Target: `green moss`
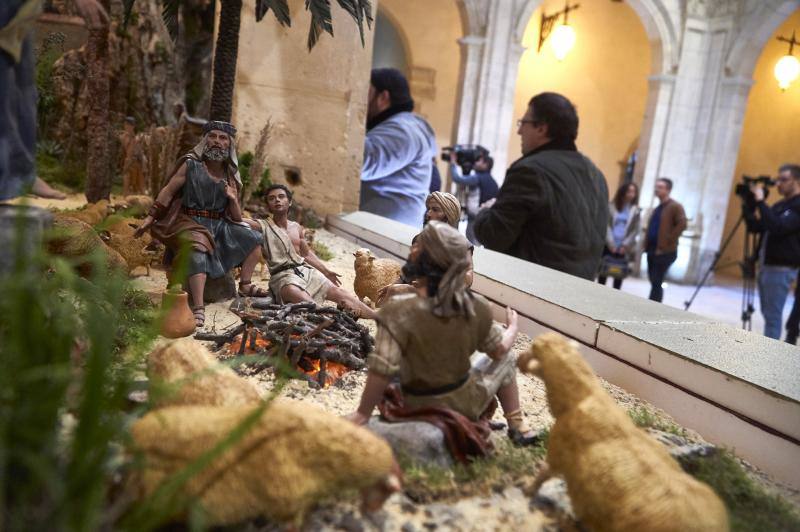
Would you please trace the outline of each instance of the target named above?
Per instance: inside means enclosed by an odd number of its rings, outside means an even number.
[[[466,465],[457,464],[451,469],[433,466],[415,464],[406,457],[398,457],[404,470],[404,487],[408,496],[418,502],[437,500],[447,500],[487,493],[493,489],[506,487],[512,485],[523,485],[529,483],[539,470],[546,451],[547,434],[545,434],[541,444],[530,447],[517,447],[505,438],[501,438],[491,456],[475,460]]]
[[[636,425],[641,428],[650,428],[677,435],[682,437],[686,437],[686,430],[676,424],[665,422],[645,407],[639,406],[628,410],[628,414]]]
[[[732,531],[763,531],[774,530],[779,531],[800,530],[800,516],[796,508],[779,496],[769,493],[748,474],[733,454],[726,450],[721,450],[713,456],[695,459],[688,464],[689,472],[699,480],[708,484],[722,499],[728,510]]]

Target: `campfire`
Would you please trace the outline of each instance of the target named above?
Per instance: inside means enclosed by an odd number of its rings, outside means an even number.
[[[275,357],[279,357],[300,373],[311,386],[328,387],[348,371],[364,368],[367,354],[371,351],[374,341],[366,328],[344,312],[332,307],[320,306],[309,302],[287,305],[267,304],[258,309],[242,308],[235,306],[231,309],[243,320],[241,324],[221,334],[199,334],[195,337],[202,340],[215,340],[222,349],[222,356],[260,355],[260,359],[268,362],[249,365],[249,372],[259,372],[274,364]]]

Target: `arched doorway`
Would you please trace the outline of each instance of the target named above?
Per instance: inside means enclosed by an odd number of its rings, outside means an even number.
[[[537,93],[551,91],[563,94],[577,106],[580,122],[577,144],[580,150],[597,164],[606,176],[610,191],[614,190],[621,179],[631,154],[640,136],[648,98],[648,76],[651,71],[651,45],[645,27],[634,10],[625,4],[581,3],[580,9],[570,14],[569,22],[577,34],[576,45],[563,61],[557,61],[547,41],[541,50],[537,50],[542,9],[560,9],[560,5],[550,3],[540,6],[533,12],[525,30],[522,44],[526,49],[520,61],[514,101],[514,117],[521,117],[526,111],[529,99]],[[508,163],[521,156],[521,152],[515,124],[509,124]]]
[[[456,0],[380,0],[376,24],[374,66],[393,66],[399,69],[401,43],[406,64],[405,70],[415,102],[415,111],[426,119],[434,129],[439,148],[451,144],[454,138],[454,125],[460,87],[461,51],[459,41],[464,35],[462,17]],[[439,171],[446,176],[447,166],[440,161]],[[378,51],[380,45],[385,51]],[[387,50],[394,50],[390,56]]]
[[[383,9],[379,7],[375,21],[375,34],[373,46],[372,65],[373,68],[395,68],[401,71],[408,77],[410,60],[406,44],[400,30]]]
[[[790,36],[793,30],[800,31],[800,9],[797,9],[771,32],[758,56],[752,49],[742,50],[751,55],[750,64],[755,64],[752,74],[754,82],[748,99],[744,117],[741,141],[734,175],[732,180],[725,224],[725,235],[733,229],[741,213],[741,200],[734,193],[736,185],[740,183],[743,175],[769,175],[774,177],[779,166],[784,163],[800,164],[800,152],[797,148],[800,142],[800,82],[795,82],[785,91],[780,90],[773,74],[773,68],[778,59],[787,53],[787,45],[776,40],[779,35]],[[718,272],[725,276],[740,276],[741,272],[737,265],[743,259],[744,230],[741,226],[722,256]],[[768,200],[770,204],[778,199],[777,191],[772,190]]]

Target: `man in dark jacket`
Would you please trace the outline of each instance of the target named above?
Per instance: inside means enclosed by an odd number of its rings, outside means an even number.
[[[776,183],[777,192],[784,198],[770,207],[765,202],[765,193],[761,187],[752,187],[755,203],[755,212],[745,212],[745,219],[748,229],[762,234],[759,258],[758,289],[761,309],[765,322],[764,336],[776,339],[780,339],[783,309],[792,281],[796,279],[800,265],[800,166],[791,164],[781,166]]]
[[[604,244],[608,217],[608,194],[606,181],[600,170],[587,158],[577,151],[575,143],[578,127],[578,118],[574,107],[568,99],[557,93],[541,93],[530,100],[526,114],[518,122],[518,133],[521,138],[523,156],[511,165],[496,200],[491,207],[478,213],[475,222],[475,236],[485,247],[554,269],[590,280],[596,276]]]
[[[669,268],[677,258],[678,241],[680,236],[687,226],[687,220],[683,206],[670,197],[673,184],[671,180],[666,178],[656,179],[655,194],[660,202],[650,217],[645,238],[645,250],[647,254],[648,276],[651,283],[650,300],[661,302],[663,298],[663,282]]]

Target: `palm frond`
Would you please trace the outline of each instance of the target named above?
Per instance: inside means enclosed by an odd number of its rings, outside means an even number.
[[[359,29],[362,46],[365,44],[364,22],[366,19],[367,27],[371,29],[373,20],[372,13],[372,8],[370,0],[337,0],[339,6],[349,14],[355,21]]]
[[[179,14],[180,0],[162,0],[163,5],[162,14],[162,18],[173,41],[177,39],[179,28]]]
[[[290,12],[287,0],[256,0],[256,20],[261,21],[268,11],[272,9],[278,22],[282,25],[287,27],[291,27]]]
[[[308,38],[308,49],[310,50],[315,46],[322,31],[325,31],[333,37],[332,14],[331,16],[330,0],[306,0],[306,9],[310,12],[312,18]]]

